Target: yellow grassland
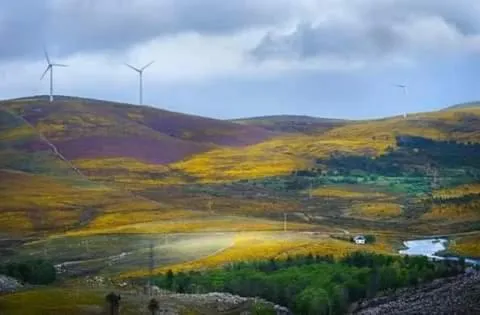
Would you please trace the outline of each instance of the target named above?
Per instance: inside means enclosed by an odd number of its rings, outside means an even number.
[[[102,234],[137,234],[160,233],[182,233],[205,232],[230,232],[253,231],[281,231],[284,227],[282,221],[278,221],[234,216],[208,216],[204,213],[199,212],[191,215],[187,212],[184,213],[184,219],[182,219],[182,211],[179,218],[165,219],[162,218],[158,221],[133,224],[129,223],[122,225],[114,224],[108,225],[108,219],[112,222],[126,222],[121,214],[117,219],[114,215],[102,220],[101,216],[99,224],[95,222],[88,226],[79,230],[71,231],[67,232],[67,235],[76,236],[80,236]],[[288,230],[305,231],[315,229],[315,226],[299,223],[288,223]],[[175,211],[170,214],[175,217]]]
[[[461,111],[412,114],[406,119],[398,117],[354,123],[332,129],[320,135],[292,135],[277,137],[261,143],[243,148],[222,148],[196,155],[189,159],[172,164],[172,166],[192,175],[200,177],[205,182],[213,181],[232,180],[255,178],[286,174],[296,169],[308,167],[313,158],[327,157],[334,151],[353,154],[368,154],[374,156],[384,153],[388,147],[396,147],[395,136],[399,134],[420,136],[440,140],[453,139],[459,141],[465,141],[480,142],[480,133],[475,131],[467,132],[461,132],[455,127],[463,123],[463,118],[466,113]],[[437,121],[441,121],[445,127],[439,128]],[[479,115],[478,111],[472,111],[468,114]]]
[[[357,187],[358,185],[351,186],[347,185],[343,185],[341,186],[334,186],[320,187],[312,190],[312,196],[318,197],[329,198],[343,198],[368,199],[391,198],[390,196],[384,193],[372,190],[373,189],[360,189]]]
[[[263,148],[259,145],[245,148],[225,148],[217,149],[193,156],[191,159],[171,164],[172,168],[177,169],[186,173],[200,178],[201,181],[225,181],[238,179],[255,178],[282,174],[286,174],[297,168],[301,168],[307,163],[294,157],[281,152],[269,152],[267,155]]]
[[[434,197],[439,198],[446,198],[444,199],[461,197],[463,196],[473,194],[480,194],[480,185],[479,183],[475,183],[473,184],[467,184],[449,188],[442,189],[435,191],[434,192]]]
[[[459,255],[469,257],[480,257],[480,235],[476,235],[474,236],[469,236],[460,238],[455,240],[453,244],[449,246],[449,250]]]
[[[176,208],[207,211],[213,214],[218,214],[233,213],[249,215],[254,215],[272,213],[276,213],[291,212],[299,209],[300,205],[297,201],[291,200],[284,200],[278,199],[274,200],[244,199],[237,197],[211,196],[200,194],[192,194],[188,195],[188,198],[181,194],[173,196],[169,196],[165,193],[161,200],[163,200],[170,205],[175,206]]]
[[[30,126],[26,124],[23,124],[17,127],[7,129],[0,132],[0,141],[7,141],[16,140],[18,139],[30,137],[35,135],[34,131]]]
[[[402,214],[402,209],[400,205],[395,203],[387,202],[367,202],[363,203],[357,203],[353,208],[352,214],[355,216],[365,217],[372,218],[377,218],[396,217]]]
[[[92,209],[100,213],[105,212],[116,212],[136,210],[154,210],[162,207],[159,203],[134,197],[121,191],[116,191],[103,186],[53,177],[16,172],[0,171],[1,180],[0,185],[0,210],[2,214],[18,213],[18,218],[7,221],[11,230],[16,228],[26,230],[34,226],[51,227],[64,227],[76,222],[85,211]],[[7,222],[2,218],[1,222]]]
[[[441,204],[435,204],[430,211],[422,216],[423,219],[430,220],[439,220],[460,221],[477,220],[480,214],[480,201],[476,200],[472,200],[461,204],[453,204],[449,203]]]
[[[0,232],[11,234],[20,233],[18,234],[24,233],[30,231],[33,227],[32,223],[27,212],[25,211],[2,211],[0,215]]]
[[[92,180],[111,183],[130,190],[141,190],[164,185],[181,184],[185,183],[185,179],[181,176],[171,171],[169,167],[164,165],[147,163],[131,158],[99,158],[97,159],[79,159],[72,161],[76,166],[87,174]]]
[[[315,254],[322,255],[332,255],[335,257],[341,257],[347,254],[360,249],[358,245],[345,241],[333,239],[324,236],[315,238],[301,235],[297,235],[284,237],[277,235],[271,235],[259,233],[245,233],[236,236],[233,246],[226,249],[215,254],[192,261],[178,264],[163,266],[154,270],[156,274],[166,273],[169,269],[175,272],[183,271],[207,269],[220,267],[229,263],[241,261],[269,259],[270,258],[284,259],[288,256]],[[385,253],[391,253],[392,250],[389,244],[380,242],[374,245],[367,245],[360,247],[363,250]],[[120,277],[140,277],[148,274],[148,270],[140,270],[123,274]]]
[[[96,315],[98,310],[102,311],[105,305],[105,294],[103,293],[86,290],[81,290],[77,288],[61,288],[53,287],[51,288],[38,288],[31,290],[0,296],[0,313],[11,315],[63,315],[67,314],[72,315],[91,314],[92,310],[92,306],[98,306],[93,309]]]

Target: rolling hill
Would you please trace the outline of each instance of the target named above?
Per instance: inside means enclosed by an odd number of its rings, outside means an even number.
[[[293,133],[318,134],[327,130],[347,124],[349,121],[337,119],[320,118],[308,116],[294,115],[280,115],[276,116],[267,116],[237,119],[231,121],[246,125],[258,126],[273,131]]]
[[[298,116],[272,116],[225,121],[172,112],[150,107],[71,97],[60,97],[50,104],[45,96],[0,101],[1,139],[2,198],[18,195],[16,199],[2,204],[0,212],[19,221],[1,232],[11,233],[17,225],[32,233],[39,230],[42,222],[51,222],[50,227],[57,230],[60,226],[90,233],[110,233],[125,225],[128,231],[139,229],[135,225],[150,222],[169,222],[168,231],[198,230],[201,221],[204,229],[229,230],[250,228],[231,219],[249,217],[251,229],[276,229],[285,212],[302,230],[308,225],[416,233],[447,233],[476,230],[480,225],[480,192],[476,187],[480,177],[480,107],[455,107],[450,110],[364,121],[347,121]],[[45,214],[48,220],[41,221],[39,213]]]

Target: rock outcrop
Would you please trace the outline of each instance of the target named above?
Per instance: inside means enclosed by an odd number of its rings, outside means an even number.
[[[480,314],[480,272],[470,272],[455,277],[436,280],[430,283],[417,288],[409,288],[398,291],[394,294],[365,301],[359,304],[350,314],[367,315],[377,315],[402,314],[406,315],[457,314]]]
[[[22,286],[19,281],[13,278],[4,275],[0,275],[0,293],[6,293],[13,292],[21,288],[22,288]]]

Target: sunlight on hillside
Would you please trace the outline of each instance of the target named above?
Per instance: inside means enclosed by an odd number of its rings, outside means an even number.
[[[415,114],[406,119],[400,117],[354,123],[332,129],[320,135],[315,136],[303,135],[297,135],[277,137],[258,144],[239,149],[219,149],[196,155],[184,161],[172,164],[172,166],[192,175],[200,177],[204,181],[233,180],[264,177],[286,174],[300,168],[307,168],[317,158],[325,158],[334,152],[340,152],[350,154],[376,156],[383,153],[389,148],[396,147],[396,135],[414,135],[439,140],[454,139],[460,141],[480,142],[480,129],[469,127],[469,121],[463,112],[439,112],[437,113]],[[458,128],[464,124],[466,128]]]
[[[121,225],[120,222],[126,222],[121,214],[109,216],[105,218],[101,217],[90,225],[81,229],[67,232],[66,235],[74,236],[102,234],[123,234],[178,233],[211,232],[229,232],[252,231],[281,231],[284,227],[282,221],[232,216],[208,216],[201,212],[190,215],[188,212],[179,212],[179,217],[172,218],[171,215],[175,216],[175,212],[171,212],[166,214],[164,218],[157,221],[133,223],[131,222]],[[287,223],[290,230],[306,231],[315,229],[315,226],[299,223]],[[162,218],[162,213],[157,216],[150,214],[145,217],[156,218]],[[109,220],[119,223],[110,225]],[[135,221],[144,221],[140,218]]]
[[[288,256],[315,254],[322,255],[331,255],[335,257],[340,257],[359,249],[358,245],[345,241],[332,239],[326,236],[313,237],[306,235],[279,234],[275,235],[258,233],[249,233],[245,234],[238,234],[235,238],[234,245],[213,255],[188,262],[159,268],[155,269],[155,273],[164,273],[170,270],[176,272],[180,271],[199,270],[219,267],[232,262],[254,260],[259,260],[273,258],[284,259]],[[365,245],[361,249],[382,253],[389,253],[391,249],[390,245],[383,243],[378,243],[374,245]],[[121,277],[140,277],[148,274],[146,270],[122,274]]]
[[[171,164],[172,167],[194,176],[199,177],[202,182],[233,180],[252,178],[258,178],[290,173],[294,169],[300,168],[306,166],[305,161],[284,153],[272,151],[266,152],[263,147],[264,143],[244,148],[230,148],[218,149],[194,156],[190,159],[183,161]]]

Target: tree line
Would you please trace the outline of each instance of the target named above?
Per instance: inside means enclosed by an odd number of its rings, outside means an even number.
[[[154,279],[154,283],[160,287],[181,293],[227,292],[244,296],[259,297],[289,308],[295,313],[308,315],[343,314],[351,303],[376,296],[379,292],[392,291],[405,286],[414,286],[441,277],[453,276],[464,271],[465,264],[461,262],[444,261],[438,262],[429,261],[426,257],[392,256],[361,252],[356,252],[337,260],[330,256],[309,255],[287,258],[283,260],[269,259],[271,260],[233,263],[221,269],[202,272],[197,271],[174,273],[170,271]]]
[[[24,283],[39,285],[43,285],[53,283],[56,279],[56,271],[54,266],[50,262],[38,259],[39,260],[33,260],[21,262],[12,262],[4,264],[0,264],[0,274],[2,274],[16,279]]]

